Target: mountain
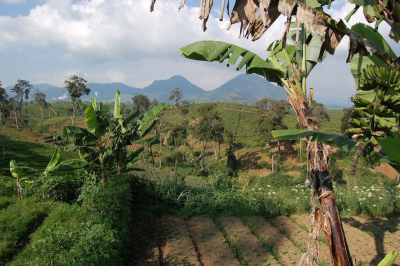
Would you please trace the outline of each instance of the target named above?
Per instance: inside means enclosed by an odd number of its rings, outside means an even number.
[[[206,91],[188,81],[188,80],[181,76],[173,76],[169,79],[165,80],[156,80],[151,84],[143,89],[132,87],[122,83],[87,83],[86,85],[91,91],[89,95],[85,95],[81,97],[82,101],[88,101],[96,97],[98,101],[107,102],[113,102],[116,90],[120,90],[122,102],[132,102],[131,99],[135,93],[147,95],[150,100],[156,99],[159,102],[168,102],[172,90],[178,88],[182,91],[183,99],[189,102],[233,102],[252,105],[262,98],[285,99],[285,93],[283,89],[275,86],[259,76],[242,74],[236,77],[212,91]],[[50,101],[55,101],[58,99],[66,98],[67,94],[67,89],[47,84],[37,84],[32,86],[39,89],[46,95],[46,99]],[[10,90],[12,86],[6,88],[8,94],[12,96]],[[30,94],[29,100],[33,99],[34,90]]]
[[[286,94],[284,89],[276,86],[259,76],[255,75],[250,75],[242,74],[232,79],[216,89],[211,91],[207,91],[207,101],[212,101],[212,99],[217,99],[222,102],[235,102],[243,104],[247,104],[251,105],[256,103],[259,100],[265,98],[269,98],[277,100],[282,100],[286,99]]]
[[[156,80],[150,85],[146,87],[141,90],[141,94],[148,95],[149,99],[155,99],[159,102],[168,102],[171,94],[171,91],[178,87],[181,90],[183,95],[183,99],[191,102],[196,101],[196,99],[202,98],[206,92],[204,90],[188,81],[188,80],[181,76],[173,76],[167,80]]]

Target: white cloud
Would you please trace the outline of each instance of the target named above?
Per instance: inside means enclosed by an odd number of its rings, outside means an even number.
[[[29,56],[30,59],[37,60],[43,60],[47,59],[47,56],[45,55],[33,55]]]
[[[59,60],[69,60],[73,59],[73,57],[72,53],[65,53],[61,55],[56,56],[58,57],[55,57]]]
[[[148,86],[154,82],[154,80],[152,79],[148,80],[143,80],[135,83],[133,86],[137,88],[143,88],[147,86]]]
[[[107,71],[106,74],[107,79],[108,77],[108,82],[119,82],[123,83],[125,82],[126,74],[124,72],[120,71]]]
[[[149,12],[150,1],[124,0],[99,0],[83,1],[61,0],[48,0],[30,10],[29,15],[16,17],[0,16],[0,54],[4,57],[10,55],[8,60],[12,62],[16,57],[22,60],[30,55],[42,55],[41,64],[29,67],[17,62],[8,69],[0,67],[0,73],[12,80],[3,82],[13,83],[19,78],[26,78],[35,83],[44,82],[59,86],[72,75],[78,75],[92,82],[123,82],[134,87],[144,87],[150,85],[153,80],[167,79],[174,75],[182,75],[196,85],[206,90],[214,89],[244,71],[236,72],[234,67],[227,68],[224,64],[191,61],[179,57],[179,48],[196,41],[205,40],[218,40],[236,44],[255,52],[263,58],[267,56],[266,49],[270,42],[282,36],[284,17],[280,17],[261,39],[255,42],[239,37],[239,24],[234,25],[230,31],[226,30],[229,24],[229,19],[226,13],[223,23],[219,21],[219,4],[215,0],[215,6],[207,23],[208,31],[202,32],[198,16],[199,8],[186,6],[178,13],[179,0],[169,0],[157,1],[154,13]],[[329,55],[327,60],[313,70],[308,84],[316,88],[315,98],[323,97],[347,99],[350,90],[354,91],[354,85],[349,70],[349,66],[345,64],[347,47],[347,40],[343,40],[334,56]],[[335,18],[342,18],[348,14],[353,7],[344,0],[333,1],[332,8],[329,12]],[[361,8],[352,18],[349,25],[358,21],[365,21]],[[4,2],[19,2],[16,0],[0,0]],[[388,31],[382,22],[383,31]],[[38,56],[31,59],[41,59]]]

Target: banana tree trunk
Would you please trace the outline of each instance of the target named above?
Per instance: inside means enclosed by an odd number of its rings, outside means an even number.
[[[318,199],[320,204],[320,209],[315,212],[315,219],[313,225],[312,231],[322,228],[328,242],[331,256],[331,264],[335,266],[353,266],[344,231],[341,223],[333,189],[332,178],[329,173],[329,167],[327,159],[329,153],[322,142],[313,142],[311,138],[306,138],[307,148],[307,160],[310,177],[313,183],[314,195],[318,195]],[[288,96],[289,101],[296,113],[298,121],[301,127],[310,130],[318,130],[317,121],[312,116],[311,110],[307,102],[297,99],[297,100]]]

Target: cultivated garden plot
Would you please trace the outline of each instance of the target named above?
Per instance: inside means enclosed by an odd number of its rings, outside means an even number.
[[[307,232],[301,227],[297,224],[292,222],[289,218],[284,216],[281,216],[276,218],[272,221],[273,225],[281,232],[290,238],[302,251],[306,251],[310,240],[309,233]],[[320,241],[318,241],[319,260],[323,263],[329,264],[330,260],[330,256],[329,251],[327,246]],[[323,233],[319,236],[322,237]],[[307,221],[309,220],[304,220]]]
[[[166,241],[166,245],[162,247],[163,260],[164,264],[162,265],[200,265],[200,262],[198,261],[197,254],[188,230],[186,226],[185,221],[181,218],[170,216],[164,216],[162,220],[165,231]]]
[[[280,233],[279,230],[274,227],[263,218],[261,217],[250,217],[245,219],[248,225],[257,236],[262,238],[263,242],[271,246],[273,250],[277,252],[278,259],[281,264],[286,265],[295,264],[300,261],[302,254],[301,250],[297,247],[285,236]]]
[[[375,241],[385,245],[397,247],[400,246],[400,235],[399,218],[392,217],[391,220],[374,218],[368,219],[354,216],[352,217],[343,217],[342,221],[352,226],[360,229],[365,232],[374,237]]]
[[[243,265],[279,265],[276,259],[268,250],[257,238],[251,231],[239,218],[235,217],[224,217],[220,219],[221,225],[224,230],[232,248],[236,249],[239,259]]]
[[[214,223],[212,219],[204,217],[195,217],[190,220],[186,222],[190,233],[200,255],[199,257],[203,266],[218,265],[227,265],[225,266],[234,265],[239,265],[239,261],[237,260],[236,255],[230,247],[224,236],[217,227]]]

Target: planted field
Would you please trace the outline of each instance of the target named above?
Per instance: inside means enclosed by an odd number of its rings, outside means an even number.
[[[223,217],[214,219],[203,217],[194,217],[188,220],[172,216],[163,216],[159,225],[155,223],[151,226],[160,226],[161,230],[147,226],[147,230],[159,233],[154,241],[158,243],[158,253],[156,247],[152,246],[151,258],[145,259],[141,258],[141,263],[137,264],[133,261],[131,265],[143,265],[144,260],[146,265],[201,265],[205,266],[218,265],[297,265],[306,249],[310,239],[308,234],[303,225],[298,224],[308,219],[308,215],[299,215],[289,218],[281,216],[268,221],[261,217],[248,217],[244,218],[232,217]],[[352,226],[359,218],[344,218],[344,226],[351,254],[355,257],[358,265],[376,265],[387,253],[396,249],[397,245],[374,246],[377,240],[364,231]],[[327,244],[318,241],[319,258],[318,265],[330,265],[330,258]],[[376,226],[375,229],[377,234],[384,233],[385,229]],[[390,230],[396,230],[396,225],[390,225]],[[399,257],[394,265],[400,265]],[[142,249],[142,254],[150,253]],[[357,222],[359,226],[364,222]]]
[[[47,165],[54,154],[55,148],[49,146],[36,143],[21,141],[7,139],[0,136],[1,142],[0,150],[1,154],[0,167],[0,173],[8,175],[9,171],[9,164],[11,160],[15,160],[18,165],[24,166],[28,166],[34,168],[39,171],[43,171]],[[73,152],[67,152],[62,149],[60,151],[60,161],[67,159],[74,158],[78,158],[78,154]]]

